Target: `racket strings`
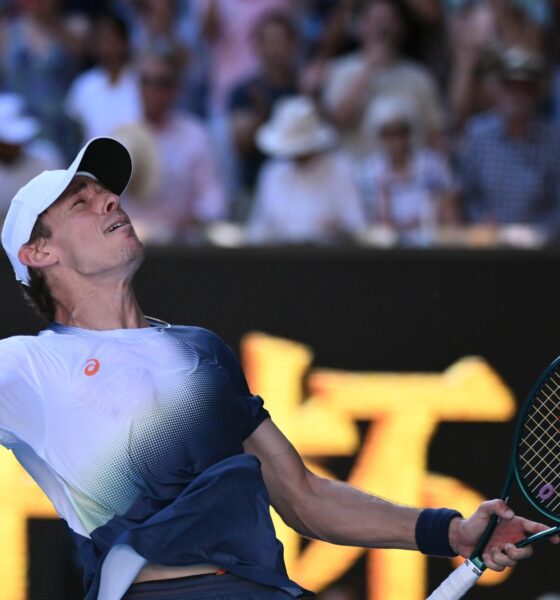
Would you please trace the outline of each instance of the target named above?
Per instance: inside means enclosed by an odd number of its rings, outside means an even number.
[[[560,507],[560,378],[558,371],[554,371],[542,384],[526,413],[525,420],[520,432],[517,451],[518,457],[518,471],[523,484],[526,490],[537,503],[556,515]]]

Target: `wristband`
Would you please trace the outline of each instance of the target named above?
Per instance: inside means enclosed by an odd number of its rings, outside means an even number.
[[[420,551],[424,554],[433,556],[450,557],[456,556],[449,543],[449,527],[451,520],[457,517],[462,518],[462,515],[458,511],[444,508],[438,509],[427,508],[420,513],[416,524],[415,533],[416,543]]]

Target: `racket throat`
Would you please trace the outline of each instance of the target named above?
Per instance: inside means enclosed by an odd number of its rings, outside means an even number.
[[[481,557],[472,557],[465,560],[465,564],[479,577],[480,577],[487,567]]]

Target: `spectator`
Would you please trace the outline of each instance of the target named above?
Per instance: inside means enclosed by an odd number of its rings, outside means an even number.
[[[229,116],[227,112],[229,97],[235,87],[256,73],[258,66],[258,60],[254,52],[253,33],[257,24],[269,12],[281,10],[289,10],[294,0],[193,0],[193,8],[200,24],[201,37],[205,44],[209,57],[209,79],[208,120],[210,133],[218,165],[228,189],[237,190],[239,186],[237,167],[234,148],[230,130]]]
[[[69,85],[77,71],[81,48],[79,41],[75,38],[66,26],[61,10],[61,0],[28,0],[20,2],[21,15],[13,20],[8,28],[1,60],[5,89],[22,96],[35,117],[39,120],[43,134],[62,149],[67,158],[74,156],[79,140],[75,129],[63,111],[63,100]]]
[[[257,26],[255,33],[256,48],[261,67],[257,74],[235,88],[230,99],[230,112],[232,136],[239,162],[240,181],[244,189],[252,190],[262,163],[266,157],[256,148],[254,141],[256,130],[270,117],[272,105],[281,97],[290,96],[297,94],[297,81],[296,65],[298,46],[298,37],[295,25],[291,17],[284,13],[269,13]]]
[[[403,58],[401,52],[401,46],[405,33],[403,20],[396,4],[388,0],[369,0],[359,16],[359,29],[361,48],[357,52],[335,59],[327,70],[323,87],[323,102],[328,112],[343,133],[343,147],[357,156],[362,156],[373,149],[371,137],[364,134],[364,120],[368,106],[375,97],[388,94],[409,96],[416,103],[419,120],[419,135],[434,142],[443,125],[441,105],[434,78],[421,66]]]
[[[467,125],[460,158],[465,207],[468,219],[472,222],[483,223],[528,223],[545,225],[553,227],[558,225],[560,214],[560,135],[557,128],[539,117],[537,111],[543,81],[544,63],[542,56],[523,48],[511,48],[503,54],[503,73],[498,106],[484,115],[472,118]]]
[[[271,120],[263,125],[257,132],[257,141],[259,148],[274,158],[263,167],[257,184],[256,202],[248,223],[247,235],[250,242],[263,244],[294,243],[327,243],[357,233],[365,227],[365,218],[349,163],[339,154],[332,151],[337,138],[334,128],[321,121],[314,105],[310,99],[302,96],[281,99],[275,106]]]
[[[227,106],[227,100],[234,87],[252,75],[258,69],[258,60],[255,56],[252,37],[258,23],[270,12],[290,9],[293,0],[196,0],[202,34],[207,41],[211,57],[212,71],[210,84],[212,112],[223,113]]]
[[[546,0],[520,0],[488,2],[468,2],[461,0],[460,5],[452,14],[448,20],[448,34],[451,62],[449,89],[449,98],[452,124],[457,131],[461,131],[465,122],[470,116],[493,107],[499,92],[499,82],[497,76],[497,62],[504,48],[519,46],[541,52],[544,48],[544,31],[543,26],[547,19],[547,9]]]
[[[127,25],[122,19],[114,14],[106,13],[98,18],[94,29],[92,48],[99,65],[82,74],[75,79],[67,95],[65,105],[67,114],[79,124],[84,139],[106,135],[118,126],[139,120],[142,113],[138,79],[129,64],[130,52]]]
[[[32,146],[32,142],[39,132],[40,127],[36,119],[26,116],[22,113],[23,103],[20,98],[12,94],[0,94],[0,180],[2,184],[0,188],[0,224],[3,220],[9,207],[11,200],[17,191],[32,177],[47,169],[57,168],[59,165],[55,157],[49,158],[44,157],[42,152],[38,152]]]
[[[118,0],[116,8],[124,17],[130,26],[132,48],[135,56],[141,56],[145,54],[162,54],[171,55],[177,62],[182,70],[177,103],[180,107],[195,113],[202,118],[206,117],[208,77],[210,70],[207,49],[201,35],[199,17],[195,2],[188,0]]]
[[[209,138],[206,131],[197,118],[175,108],[180,71],[173,57],[150,55],[142,60],[139,67],[144,116],[144,122],[138,125],[147,128],[153,138],[159,159],[159,181],[151,198],[143,199],[130,195],[126,196],[127,208],[138,225],[137,230],[143,233],[144,239],[158,241],[192,238],[198,226],[226,216],[226,202],[213,159]]]
[[[318,93],[325,69],[331,59],[342,54],[355,50],[356,42],[353,32],[354,15],[356,8],[357,0],[306,0],[300,9],[302,33],[306,63],[303,68],[300,78],[300,91],[308,95],[314,96]]]
[[[189,56],[184,30],[185,22],[180,14],[177,0],[146,0],[141,4],[134,32],[133,41],[137,54],[165,54],[171,56],[183,69],[186,65]]]
[[[432,241],[437,226],[457,222],[457,211],[455,205],[455,187],[450,169],[443,158],[437,153],[418,144],[416,128],[417,116],[414,105],[407,97],[383,96],[376,99],[368,111],[368,124],[374,136],[378,137],[380,150],[365,159],[363,173],[369,217],[374,223],[388,226],[398,233],[403,243],[428,243]]]

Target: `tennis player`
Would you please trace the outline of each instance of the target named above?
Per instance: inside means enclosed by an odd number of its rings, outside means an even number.
[[[86,600],[216,598],[254,600],[314,597],[288,578],[269,513],[270,503],[288,524],[305,536],[345,545],[419,550],[432,556],[469,555],[492,514],[502,518],[483,556],[489,568],[499,571],[530,555],[531,548],[517,549],[511,543],[546,526],[518,517],[500,500],[484,502],[468,520],[452,509],[419,509],[397,505],[338,482],[322,479],[308,471],[293,446],[274,425],[258,396],[251,395],[234,354],[215,334],[201,328],[172,325],[144,316],[132,289],[132,280],[145,252],[118,200],[131,177],[131,159],[125,147],[111,138],[95,138],[84,147],[67,170],[45,171],[19,190],[12,202],[2,230],[2,242],[18,279],[50,324],[36,336],[13,337],[0,342],[0,442],[10,449],[44,491],[72,531],[84,561]]]

